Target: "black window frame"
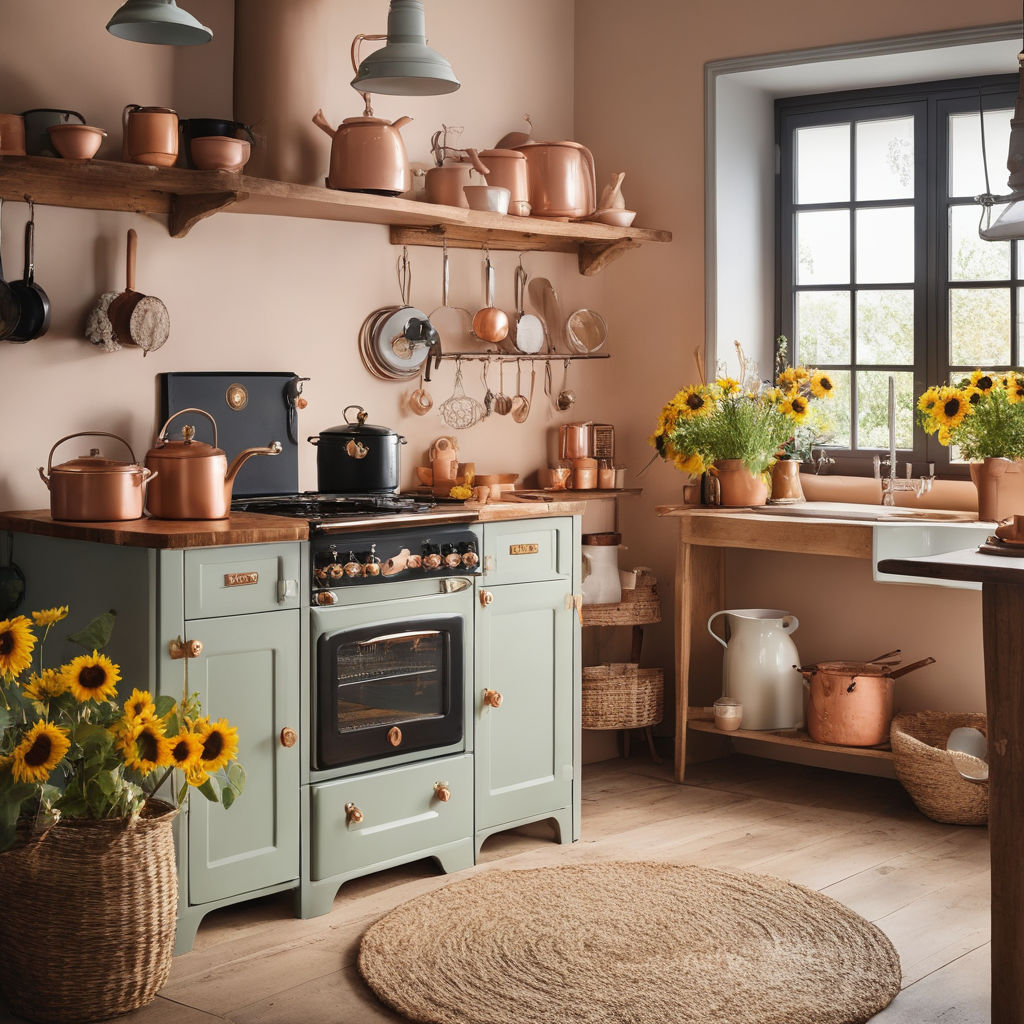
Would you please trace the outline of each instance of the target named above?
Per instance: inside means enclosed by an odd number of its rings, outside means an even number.
[[[914,311],[914,397],[950,373],[948,295],[952,288],[990,287],[1010,288],[1011,365],[1020,365],[1022,350],[1017,314],[1018,290],[1024,288],[1016,243],[1011,243],[1010,280],[954,283],[948,280],[949,239],[948,207],[973,204],[973,197],[948,200],[948,114],[1013,107],[1018,85],[1017,75],[1001,75],[783,98],[775,100],[775,142],[777,148],[775,250],[776,289],[775,334],[790,338],[789,361],[800,363],[799,339],[795,337],[796,296],[799,291],[849,290],[851,309],[851,365],[856,366],[856,292],[906,288],[910,282],[860,285],[855,281],[856,215],[850,217],[850,282],[845,285],[796,285],[795,214],[801,210],[889,208],[913,205],[915,250]],[[915,185],[913,199],[857,201],[855,193],[856,133],[851,130],[849,199],[845,202],[802,204],[795,203],[795,128],[915,115],[914,165]],[[923,433],[915,418],[912,449],[898,448],[898,460],[915,462],[917,473],[932,462],[939,477],[967,477],[967,466],[950,462],[948,449]],[[838,471],[854,475],[871,475],[874,455],[886,456],[886,449],[829,449]],[[994,153],[986,139],[989,179],[995,193],[1006,192],[1005,153]],[[907,372],[908,365],[861,364],[872,370]],[[856,437],[856,394],[851,395],[851,441]]]

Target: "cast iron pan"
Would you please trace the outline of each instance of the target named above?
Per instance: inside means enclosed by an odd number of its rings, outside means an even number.
[[[30,217],[25,229],[25,268],[23,280],[10,284],[17,299],[19,308],[19,318],[15,329],[9,334],[8,339],[13,342],[24,343],[45,335],[49,327],[51,311],[48,297],[43,289],[34,282],[34,204],[30,202]]]
[[[0,339],[8,338],[18,325],[19,313],[19,304],[11,285],[4,278],[2,264],[2,258],[0,258]],[[0,216],[2,216],[2,198],[0,198]]]

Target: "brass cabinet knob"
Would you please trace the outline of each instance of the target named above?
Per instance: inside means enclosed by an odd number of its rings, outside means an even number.
[[[203,645],[201,641],[197,640],[184,641],[179,637],[174,640],[170,641],[168,645],[169,655],[171,659],[175,660],[196,658],[200,655],[203,649]]]
[[[282,746],[289,748],[295,745],[298,737],[296,731],[290,727],[286,727],[281,730],[280,737],[280,741]]]
[[[490,606],[493,602],[494,598],[493,592],[486,590],[481,590],[479,596],[481,606],[486,607]]]
[[[403,737],[401,729],[394,725],[387,733],[387,737],[388,741],[392,746],[396,747],[401,744]]]
[[[437,798],[442,802],[448,802],[451,797],[451,791],[447,783],[448,782],[439,781],[434,784],[434,792]]]
[[[503,699],[501,692],[491,689],[484,689],[483,699],[484,705],[494,708],[500,708]]]
[[[345,804],[346,819],[348,824],[357,824],[363,821],[363,813],[352,801]]]

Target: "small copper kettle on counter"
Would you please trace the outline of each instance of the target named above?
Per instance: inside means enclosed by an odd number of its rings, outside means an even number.
[[[244,449],[237,455],[229,467],[225,452],[217,447],[217,427],[214,418],[204,410],[196,408],[181,409],[169,418],[159,432],[156,444],[145,456],[145,468],[160,472],[159,480],[152,476],[147,497],[147,512],[154,518],[177,520],[214,520],[228,518],[234,481],[241,466],[253,455],[278,455],[283,447],[278,440],[267,446]],[[172,421],[185,413],[197,413],[208,418],[212,424],[214,440],[212,445],[195,440],[195,426],[187,425],[182,429],[183,440],[168,440],[167,429]]]

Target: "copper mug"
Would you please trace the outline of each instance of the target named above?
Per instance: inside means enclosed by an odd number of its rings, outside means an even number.
[[[122,160],[163,167],[173,166],[177,162],[179,131],[178,115],[173,109],[161,107],[145,107],[130,103],[124,109],[122,116],[123,135]]]
[[[24,119],[22,115],[14,114],[0,114],[0,155],[26,155],[26,141]]]

